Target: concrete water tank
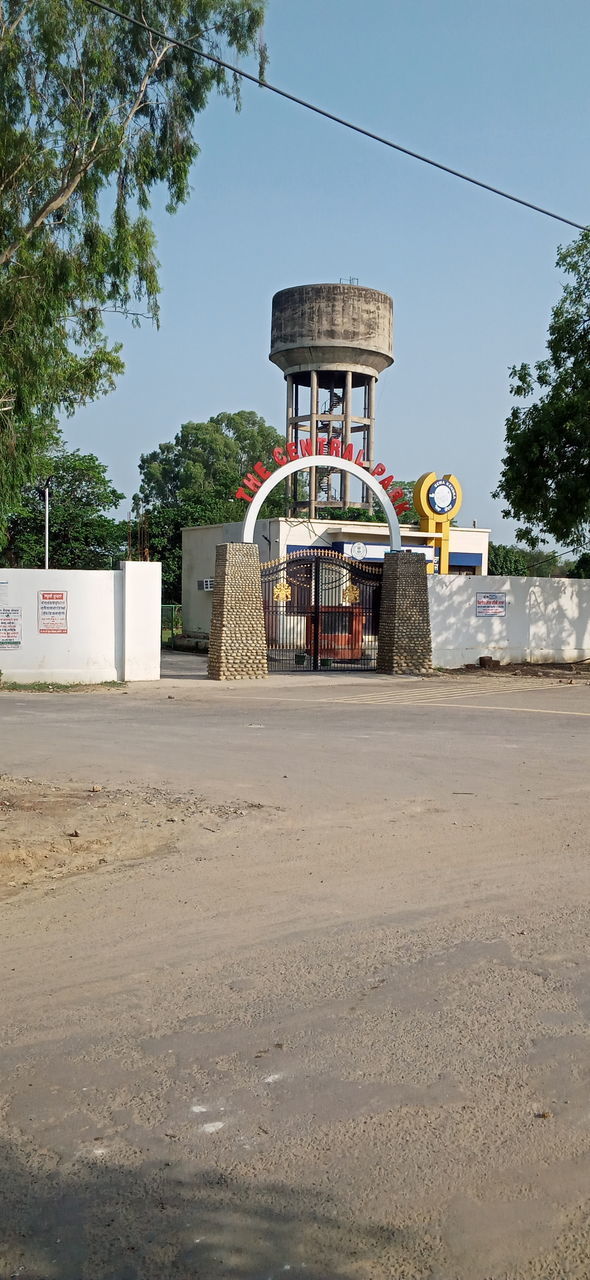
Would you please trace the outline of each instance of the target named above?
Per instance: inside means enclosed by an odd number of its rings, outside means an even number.
[[[275,294],[272,305],[271,348],[269,359],[287,375],[324,370],[352,371],[356,385],[358,375],[376,377],[393,363],[393,304],[390,296],[380,291],[358,285],[325,283],[297,286],[284,289]]]

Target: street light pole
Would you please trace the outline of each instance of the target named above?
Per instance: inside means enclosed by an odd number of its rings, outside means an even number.
[[[44,487],[45,513],[45,562],[44,566],[47,571],[49,565],[49,490],[51,477],[46,480]]]

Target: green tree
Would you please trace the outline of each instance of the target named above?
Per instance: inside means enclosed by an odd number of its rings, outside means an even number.
[[[88,569],[111,568],[125,553],[124,545],[125,537],[122,523],[108,514],[125,496],[116,490],[108,477],[106,468],[93,454],[83,455],[78,451],[68,452],[62,448],[46,458],[44,469],[39,472],[35,482],[23,490],[18,511],[9,516],[6,543],[0,554],[0,563],[5,566],[27,568],[42,567],[44,563],[45,514],[44,483],[50,476],[49,567],[65,569]]]
[[[547,551],[542,548],[534,550],[521,548],[527,565],[525,572],[528,576],[547,577],[567,577],[574,565],[574,561],[565,557],[569,553],[561,553],[556,550]]]
[[[590,552],[586,551],[580,555],[568,574],[569,577],[586,579],[590,578]]]
[[[529,573],[526,552],[521,548],[490,542],[489,547],[488,570],[489,575],[508,576],[525,576]]]
[[[135,516],[145,521],[150,558],[162,560],[163,578],[163,599],[168,602],[179,602],[181,597],[182,527],[242,521],[245,513],[245,502],[234,497],[243,477],[260,460],[267,464],[271,463],[273,448],[284,445],[284,439],[261,417],[249,410],[234,413],[222,413],[203,423],[190,422],[183,425],[173,441],[163,443],[154,451],[139,458],[140,486],[133,502]],[[262,511],[263,516],[283,515],[286,508],[282,485],[272,493]]]
[[[152,190],[161,184],[167,190],[170,213],[188,199],[190,170],[199,150],[193,127],[214,89],[238,98],[237,86],[221,68],[138,27],[100,12],[81,0],[2,0],[0,7],[0,415],[0,525],[13,506],[22,484],[33,477],[36,456],[56,442],[57,417],[108,391],[123,367],[119,347],[108,343],[102,318],[109,310],[157,319],[159,291],[155,239],[148,213]],[[244,55],[256,48],[265,10],[263,0],[128,0],[129,14],[190,44],[195,51]]]
[[[567,277],[560,300],[552,312],[547,341],[548,357],[534,365],[534,374],[526,363],[511,369],[511,392],[516,398],[529,399],[537,390],[539,398],[524,406],[515,406],[506,422],[505,453],[500,481],[494,496],[506,499],[504,514],[522,522],[516,537],[533,548],[548,537],[580,548],[588,543],[590,535],[590,230],[584,230],[571,246],[559,250],[557,264]]]

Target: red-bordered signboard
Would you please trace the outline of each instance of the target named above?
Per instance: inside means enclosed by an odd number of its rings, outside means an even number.
[[[68,591],[38,591],[38,633],[43,634],[68,634]]]

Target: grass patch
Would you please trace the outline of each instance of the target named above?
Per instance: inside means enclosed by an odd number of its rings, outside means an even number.
[[[45,682],[36,681],[29,683],[24,683],[0,680],[0,692],[36,692],[40,693],[61,692],[87,692],[105,689],[124,689],[127,682],[109,681],[89,684],[77,682],[67,683]]]

